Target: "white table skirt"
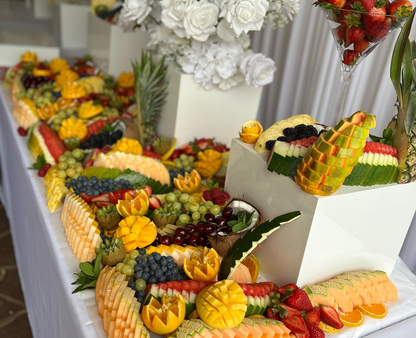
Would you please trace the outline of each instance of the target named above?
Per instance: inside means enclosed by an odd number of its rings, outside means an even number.
[[[74,288],[71,284],[75,279],[74,273],[79,271],[78,262],[68,246],[60,219],[60,211],[51,214],[46,206],[45,188],[41,179],[37,178],[37,172],[27,169],[34,161],[26,145],[27,140],[20,137],[17,132],[18,126],[11,115],[12,103],[8,89],[2,89],[0,93],[0,158],[2,182],[1,198],[9,219],[16,259],[33,335],[36,338],[87,338],[107,337],[102,328],[102,321],[98,314],[93,291],[87,291],[72,295]],[[347,338],[363,337],[367,335],[372,338],[399,337],[414,337],[416,325],[416,277],[399,258],[391,278],[399,290],[399,301],[388,303],[389,313],[384,320],[376,320],[366,317],[364,325],[355,329],[349,328],[328,337]]]

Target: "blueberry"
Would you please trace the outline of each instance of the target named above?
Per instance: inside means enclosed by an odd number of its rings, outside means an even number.
[[[168,265],[167,263],[167,268],[170,269],[171,269],[175,266],[173,264],[175,263],[169,263]]]
[[[144,269],[145,272],[149,272],[150,270],[150,269],[147,265]]]
[[[163,265],[167,265],[168,264],[167,259],[166,257],[161,257],[160,263],[163,267]]]
[[[155,274],[156,277],[160,278],[163,274],[162,270],[157,270]]]
[[[95,196],[99,195],[99,191],[98,190],[94,190],[94,194]]]
[[[161,259],[161,255],[157,253],[153,253],[152,255],[154,256],[155,261],[160,261]]]
[[[134,297],[137,298],[139,297],[139,291],[136,291]]]
[[[174,261],[173,257],[170,256],[168,257],[167,258],[168,263],[173,263]]]
[[[171,276],[170,276],[169,280],[172,281],[176,281],[177,279],[175,275]]]
[[[135,286],[135,282],[131,281],[128,283],[128,287],[134,290],[136,287]]]
[[[162,266],[161,269],[162,272],[166,272],[167,271],[167,267],[166,266]]]
[[[161,283],[165,283],[167,280],[166,276],[162,276],[159,278],[159,282]]]
[[[141,255],[145,255],[146,253],[146,249],[143,248],[139,250],[139,254]]]
[[[137,300],[137,302],[142,303],[143,303],[144,300],[143,297],[138,297]]]
[[[178,274],[178,270],[175,268],[176,269],[172,269],[171,272],[172,275],[177,275]]]
[[[154,270],[150,270],[149,272],[150,276],[155,276],[155,271]]]
[[[143,272],[141,271],[137,271],[135,274],[136,279],[138,279],[142,278],[143,274]]]
[[[143,257],[139,256],[136,257],[136,262],[140,264],[141,264],[142,261],[144,261]]]
[[[153,277],[149,278],[148,282],[149,284],[153,284],[157,283],[157,278],[156,277]]]
[[[141,265],[137,264],[134,266],[134,272],[143,271],[143,267]]]
[[[165,272],[165,276],[168,277],[171,275],[171,271],[169,270]]]
[[[154,270],[158,270],[159,268],[158,264],[157,263],[153,263],[152,265],[151,263],[151,269]]]
[[[89,179],[92,180],[97,180],[97,177],[95,176],[93,176]]]
[[[149,280],[150,274],[148,272],[144,272],[142,275],[142,279],[146,281],[147,283],[148,278]]]
[[[138,291],[139,298],[140,297],[145,297],[146,293],[145,290],[142,290]]]
[[[71,186],[71,184],[72,183],[69,182],[65,183],[66,188],[68,188],[68,190]]]

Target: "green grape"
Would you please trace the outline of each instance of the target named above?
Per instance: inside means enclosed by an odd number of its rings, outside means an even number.
[[[181,164],[181,160],[178,158],[176,158],[172,161],[176,164],[178,163]]]
[[[72,152],[72,156],[76,159],[78,160],[82,160],[84,158],[84,154],[82,150],[80,149],[75,149]]]
[[[190,210],[191,201],[190,203],[189,201],[185,203],[184,206],[185,209],[188,213]]]
[[[180,222],[185,224],[189,222],[190,220],[190,218],[188,214],[181,214],[178,219],[179,221]]]
[[[144,254],[143,256],[142,254],[143,259],[147,260],[147,259],[149,255],[148,254]]]
[[[65,155],[61,155],[58,160],[60,161],[58,162],[66,162],[67,158]]]
[[[200,206],[198,211],[199,211],[200,214],[206,214],[208,210],[209,209],[205,206]]]
[[[127,263],[130,259],[131,258],[128,257],[124,258],[123,263],[126,264],[127,264]]]
[[[190,207],[190,211],[195,212],[199,210],[199,204],[194,202],[192,203],[191,203]]]
[[[183,193],[179,190],[174,190],[174,194],[178,197],[180,197],[182,194]]]
[[[220,206],[216,205],[212,205],[214,206],[211,206],[209,210],[210,210],[210,211],[214,216],[218,215],[221,211],[221,210]]]
[[[193,163],[195,159],[194,156],[188,156],[188,161],[191,163]]]
[[[116,271],[117,272],[121,272],[121,270],[124,265],[123,263],[118,263],[116,266],[115,272]]]
[[[188,202],[190,197],[189,194],[185,193],[183,194],[182,194],[180,198],[180,202],[184,204]]]
[[[192,219],[196,221],[200,219],[201,218],[201,214],[200,213],[196,211],[197,212],[193,212],[192,215]]]
[[[138,263],[134,260],[136,259],[130,259],[127,264],[131,266],[132,267],[133,267]]]
[[[184,227],[186,224],[187,223],[183,223],[179,221],[179,220],[178,218],[175,224],[180,227]]]
[[[75,173],[73,177],[71,178],[75,179],[79,179],[77,178],[81,175],[79,173]]]
[[[68,107],[68,108],[65,109],[65,113],[68,115],[72,115],[74,111],[73,108]]]
[[[188,167],[190,163],[188,160],[184,160],[183,162],[182,160],[182,164],[186,169],[187,165]]]
[[[179,158],[183,163],[183,161],[188,160],[188,155],[184,154],[181,154],[179,157]]]
[[[131,251],[129,255],[131,259],[135,259],[139,256],[139,252],[138,250],[135,250]]]
[[[75,174],[76,173],[74,169],[73,168],[69,168],[65,170],[67,171],[66,172],[67,176],[72,178]]]
[[[75,168],[75,172],[79,174],[81,174],[83,171],[84,170],[82,166],[76,166]]]
[[[191,172],[192,171],[192,167],[188,165],[189,166],[184,167],[184,170],[187,172]]]
[[[65,112],[63,111],[59,111],[57,116],[63,120],[64,118],[65,120],[67,116]]]
[[[83,167],[82,163],[80,162],[76,162],[75,165],[76,169],[78,167]]]
[[[207,201],[205,204],[205,206],[209,209],[215,204],[211,201]]]
[[[60,162],[58,165],[58,169],[62,170],[66,170],[68,167],[67,163],[63,162]]]
[[[55,125],[60,126],[62,122],[62,119],[58,117],[57,117],[52,121],[53,125]]]
[[[176,202],[173,203],[173,209],[178,210],[178,211],[181,210],[182,206],[181,203],[180,203],[176,201]]]
[[[177,200],[177,196],[173,193],[169,193],[165,196],[167,197],[165,198],[167,202],[172,203],[173,203]]]
[[[182,169],[183,167],[182,163],[175,163],[175,167],[178,169]]]
[[[76,163],[76,162],[75,158],[71,157],[69,157],[68,159],[67,157],[66,163],[69,165],[75,165]]]
[[[64,152],[64,155],[68,157],[71,157],[72,156],[72,152],[68,150]]]
[[[58,170],[57,173],[57,177],[60,178],[65,179],[67,176],[66,172],[62,170]]]
[[[142,279],[137,279],[135,283],[136,283],[136,290],[138,291],[145,290],[146,288],[146,281]]]
[[[122,267],[121,272],[121,273],[125,274],[127,276],[132,276],[134,272],[134,270],[132,266],[128,264],[126,264]]]

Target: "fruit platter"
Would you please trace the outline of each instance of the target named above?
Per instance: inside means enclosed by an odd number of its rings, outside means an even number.
[[[339,229],[347,222],[350,228],[363,227],[356,219],[362,217],[367,222],[380,216],[390,222],[396,214],[387,208],[378,215],[353,208],[353,212],[345,212],[353,203],[375,192],[381,196],[372,208],[385,208],[382,199],[387,194],[402,199],[414,197],[412,180],[414,176],[413,127],[403,136],[403,108],[380,136],[369,135],[376,124],[376,116],[361,110],[330,127],[305,114],[278,121],[265,130],[258,121],[250,120],[243,125],[231,149],[204,135],[182,145],[155,132],[166,94],[164,61],[155,62],[144,53],[141,63],[133,62],[133,71],[122,74],[116,79],[102,73],[89,58],[70,60],[59,59],[39,61],[35,53],[25,52],[18,64],[7,71],[5,79],[13,99],[13,118],[19,126],[17,132],[29,148],[37,180],[43,181],[47,206],[51,214],[59,215],[60,228],[79,267],[74,273],[73,293],[93,294],[96,304],[94,311],[101,319],[94,322],[107,337],[238,338],[291,338],[353,337],[355,328],[371,324],[380,328],[389,315],[389,309],[402,301],[400,292],[389,277],[414,211],[408,204],[391,206],[403,216],[403,224],[388,228],[397,234],[392,236],[381,228],[371,237],[364,229],[361,235],[369,240],[378,240],[387,253],[386,240],[392,248],[387,266],[380,259],[369,262],[348,252],[351,261],[343,261],[341,240],[349,245],[351,241],[347,232],[340,236]],[[337,258],[314,235],[323,233],[337,248]],[[310,253],[311,241],[320,246],[319,255]],[[358,189],[353,198],[342,189]],[[341,220],[338,207],[344,207]],[[282,260],[290,263],[280,266]]]

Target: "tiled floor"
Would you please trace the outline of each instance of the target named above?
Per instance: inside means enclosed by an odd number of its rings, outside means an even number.
[[[0,337],[21,338],[31,338],[32,335],[26,311],[24,299],[22,292],[14,255],[12,241],[10,234],[9,225],[3,206],[0,203]]]

